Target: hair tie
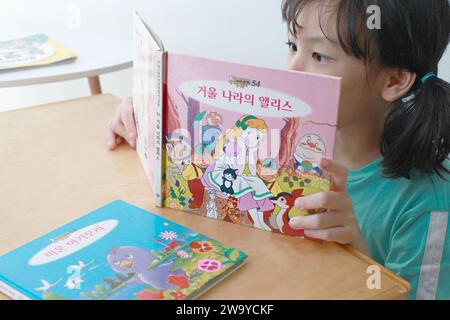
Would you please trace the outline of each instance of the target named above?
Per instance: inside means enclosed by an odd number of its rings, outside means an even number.
[[[428,73],[424,76],[421,78],[421,82],[422,84],[426,83],[427,80],[434,77],[438,77],[437,76],[434,72],[430,72]]]
[[[257,119],[256,117],[252,116],[246,116],[241,120],[239,120],[236,122],[236,126],[242,128],[244,131],[247,130],[248,126],[246,123],[248,121],[253,119]]]

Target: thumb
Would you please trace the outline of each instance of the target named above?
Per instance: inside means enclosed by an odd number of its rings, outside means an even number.
[[[342,192],[346,191],[348,175],[349,172],[347,168],[337,162],[333,160],[323,158],[319,163],[319,167],[324,171],[332,175],[332,185],[331,190],[338,192]]]

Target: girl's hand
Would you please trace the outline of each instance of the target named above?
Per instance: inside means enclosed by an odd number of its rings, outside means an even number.
[[[117,108],[116,114],[113,118],[109,123],[108,128],[108,137],[107,144],[109,150],[114,150],[121,144],[125,141],[129,144],[131,148],[136,149],[136,141],[137,133],[135,123],[134,115],[134,111],[131,97],[123,101]]]
[[[336,242],[342,244],[350,244],[364,253],[368,252],[354,214],[352,202],[346,190],[348,171],[345,167],[332,160],[322,159],[318,165],[323,171],[333,175],[331,191],[314,194],[297,199],[295,203],[295,207],[301,210],[308,210],[313,209],[326,208],[326,212],[305,216],[300,216],[292,218],[290,222],[290,226],[295,229],[304,229],[306,236],[313,238]]]

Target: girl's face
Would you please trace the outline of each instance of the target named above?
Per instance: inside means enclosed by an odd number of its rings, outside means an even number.
[[[259,146],[260,141],[263,137],[263,133],[259,130],[255,128],[248,127],[245,131],[244,129],[241,137],[244,141],[245,145],[250,148],[255,148]]]
[[[297,30],[297,37],[289,33],[288,38],[289,52],[287,68],[291,70],[330,75],[342,78],[341,87],[342,87],[338,125],[339,129],[356,124],[374,120],[374,118],[384,117],[387,105],[381,97],[381,92],[384,82],[382,75],[383,70],[374,71],[375,65],[368,65],[367,71],[363,60],[346,54],[339,44],[336,27],[336,20],[332,8],[326,6],[324,10],[318,10],[320,1],[313,1],[304,8],[297,21],[302,28]],[[378,76],[370,76],[376,72]],[[321,30],[320,21],[324,31]],[[319,13],[322,15],[319,21]]]

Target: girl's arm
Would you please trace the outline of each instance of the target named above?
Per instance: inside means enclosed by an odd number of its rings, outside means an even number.
[[[445,211],[440,211],[432,212],[428,211],[418,212],[415,209],[404,213],[393,227],[393,233],[384,263],[386,267],[396,273],[409,282],[411,288],[409,298],[421,300],[450,299],[450,237],[449,208]]]
[[[365,254],[369,256],[369,253],[355,217],[352,201],[346,190],[348,171],[345,167],[332,160],[322,159],[319,164],[319,168],[333,176],[331,191],[327,192],[318,193],[297,199],[295,205],[299,210],[305,210],[322,208],[326,208],[327,212],[305,216],[300,216],[293,218],[290,222],[291,227],[295,229],[304,229],[306,236],[313,238],[336,242],[342,244],[349,244]]]

